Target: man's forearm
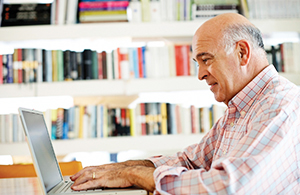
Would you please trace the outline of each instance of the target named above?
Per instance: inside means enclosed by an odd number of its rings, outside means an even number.
[[[130,160],[120,163],[123,164],[127,166],[141,166],[150,167],[154,167],[155,169],[155,165],[151,162],[153,161],[147,160]]]

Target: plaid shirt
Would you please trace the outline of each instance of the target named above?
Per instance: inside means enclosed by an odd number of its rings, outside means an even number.
[[[178,152],[175,156],[164,156],[150,159],[157,167],[154,173],[156,188],[155,194],[250,194],[300,194],[300,91],[297,86],[280,76],[278,74],[273,66],[269,65],[229,102],[225,115],[220,119],[204,137],[199,144],[195,144],[188,147],[182,152]]]

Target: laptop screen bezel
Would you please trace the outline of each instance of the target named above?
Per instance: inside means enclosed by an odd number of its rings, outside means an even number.
[[[39,180],[42,188],[44,192],[48,193],[50,191],[56,186],[60,183],[64,181],[56,156],[54,150],[48,131],[47,126],[45,122],[44,116],[42,112],[36,110],[24,108],[19,108],[19,112],[21,121],[22,123],[26,138],[27,143],[29,147],[31,154],[35,170]],[[44,179],[43,179],[41,171],[38,165],[38,163],[36,155],[34,151],[34,148],[32,144],[26,124],[24,116],[24,112],[29,112],[29,113],[41,115],[42,118],[46,128],[47,132],[46,134],[50,144],[51,151],[54,157],[55,162],[59,173],[60,181],[49,189],[47,191],[46,189]]]

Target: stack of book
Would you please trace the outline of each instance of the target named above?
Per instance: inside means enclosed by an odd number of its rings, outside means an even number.
[[[129,4],[129,0],[82,0],[79,4],[79,22],[81,23],[102,22],[127,22],[127,8]]]
[[[45,120],[51,139],[75,139],[102,138],[118,136],[138,136],[155,135],[178,134],[196,134],[208,132],[214,123],[224,114],[226,107],[215,105],[199,108],[194,106],[186,107],[178,104],[162,103],[155,102],[149,103],[139,103],[135,108],[109,108],[108,106],[100,104],[98,105],[75,106],[67,109],[61,108],[45,110],[44,114]],[[0,116],[0,143],[20,142],[24,141],[24,134],[20,120],[17,114],[5,114]]]

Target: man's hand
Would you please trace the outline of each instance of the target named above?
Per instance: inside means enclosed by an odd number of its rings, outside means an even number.
[[[123,163],[106,164],[108,165],[86,167],[74,175],[69,178],[75,183],[71,186],[73,190],[82,190],[94,188],[105,187],[116,187],[120,188],[129,187],[135,185],[143,188],[149,191],[153,192],[155,188],[154,178],[153,177],[153,173],[155,169],[153,164],[149,161],[127,161]]]

